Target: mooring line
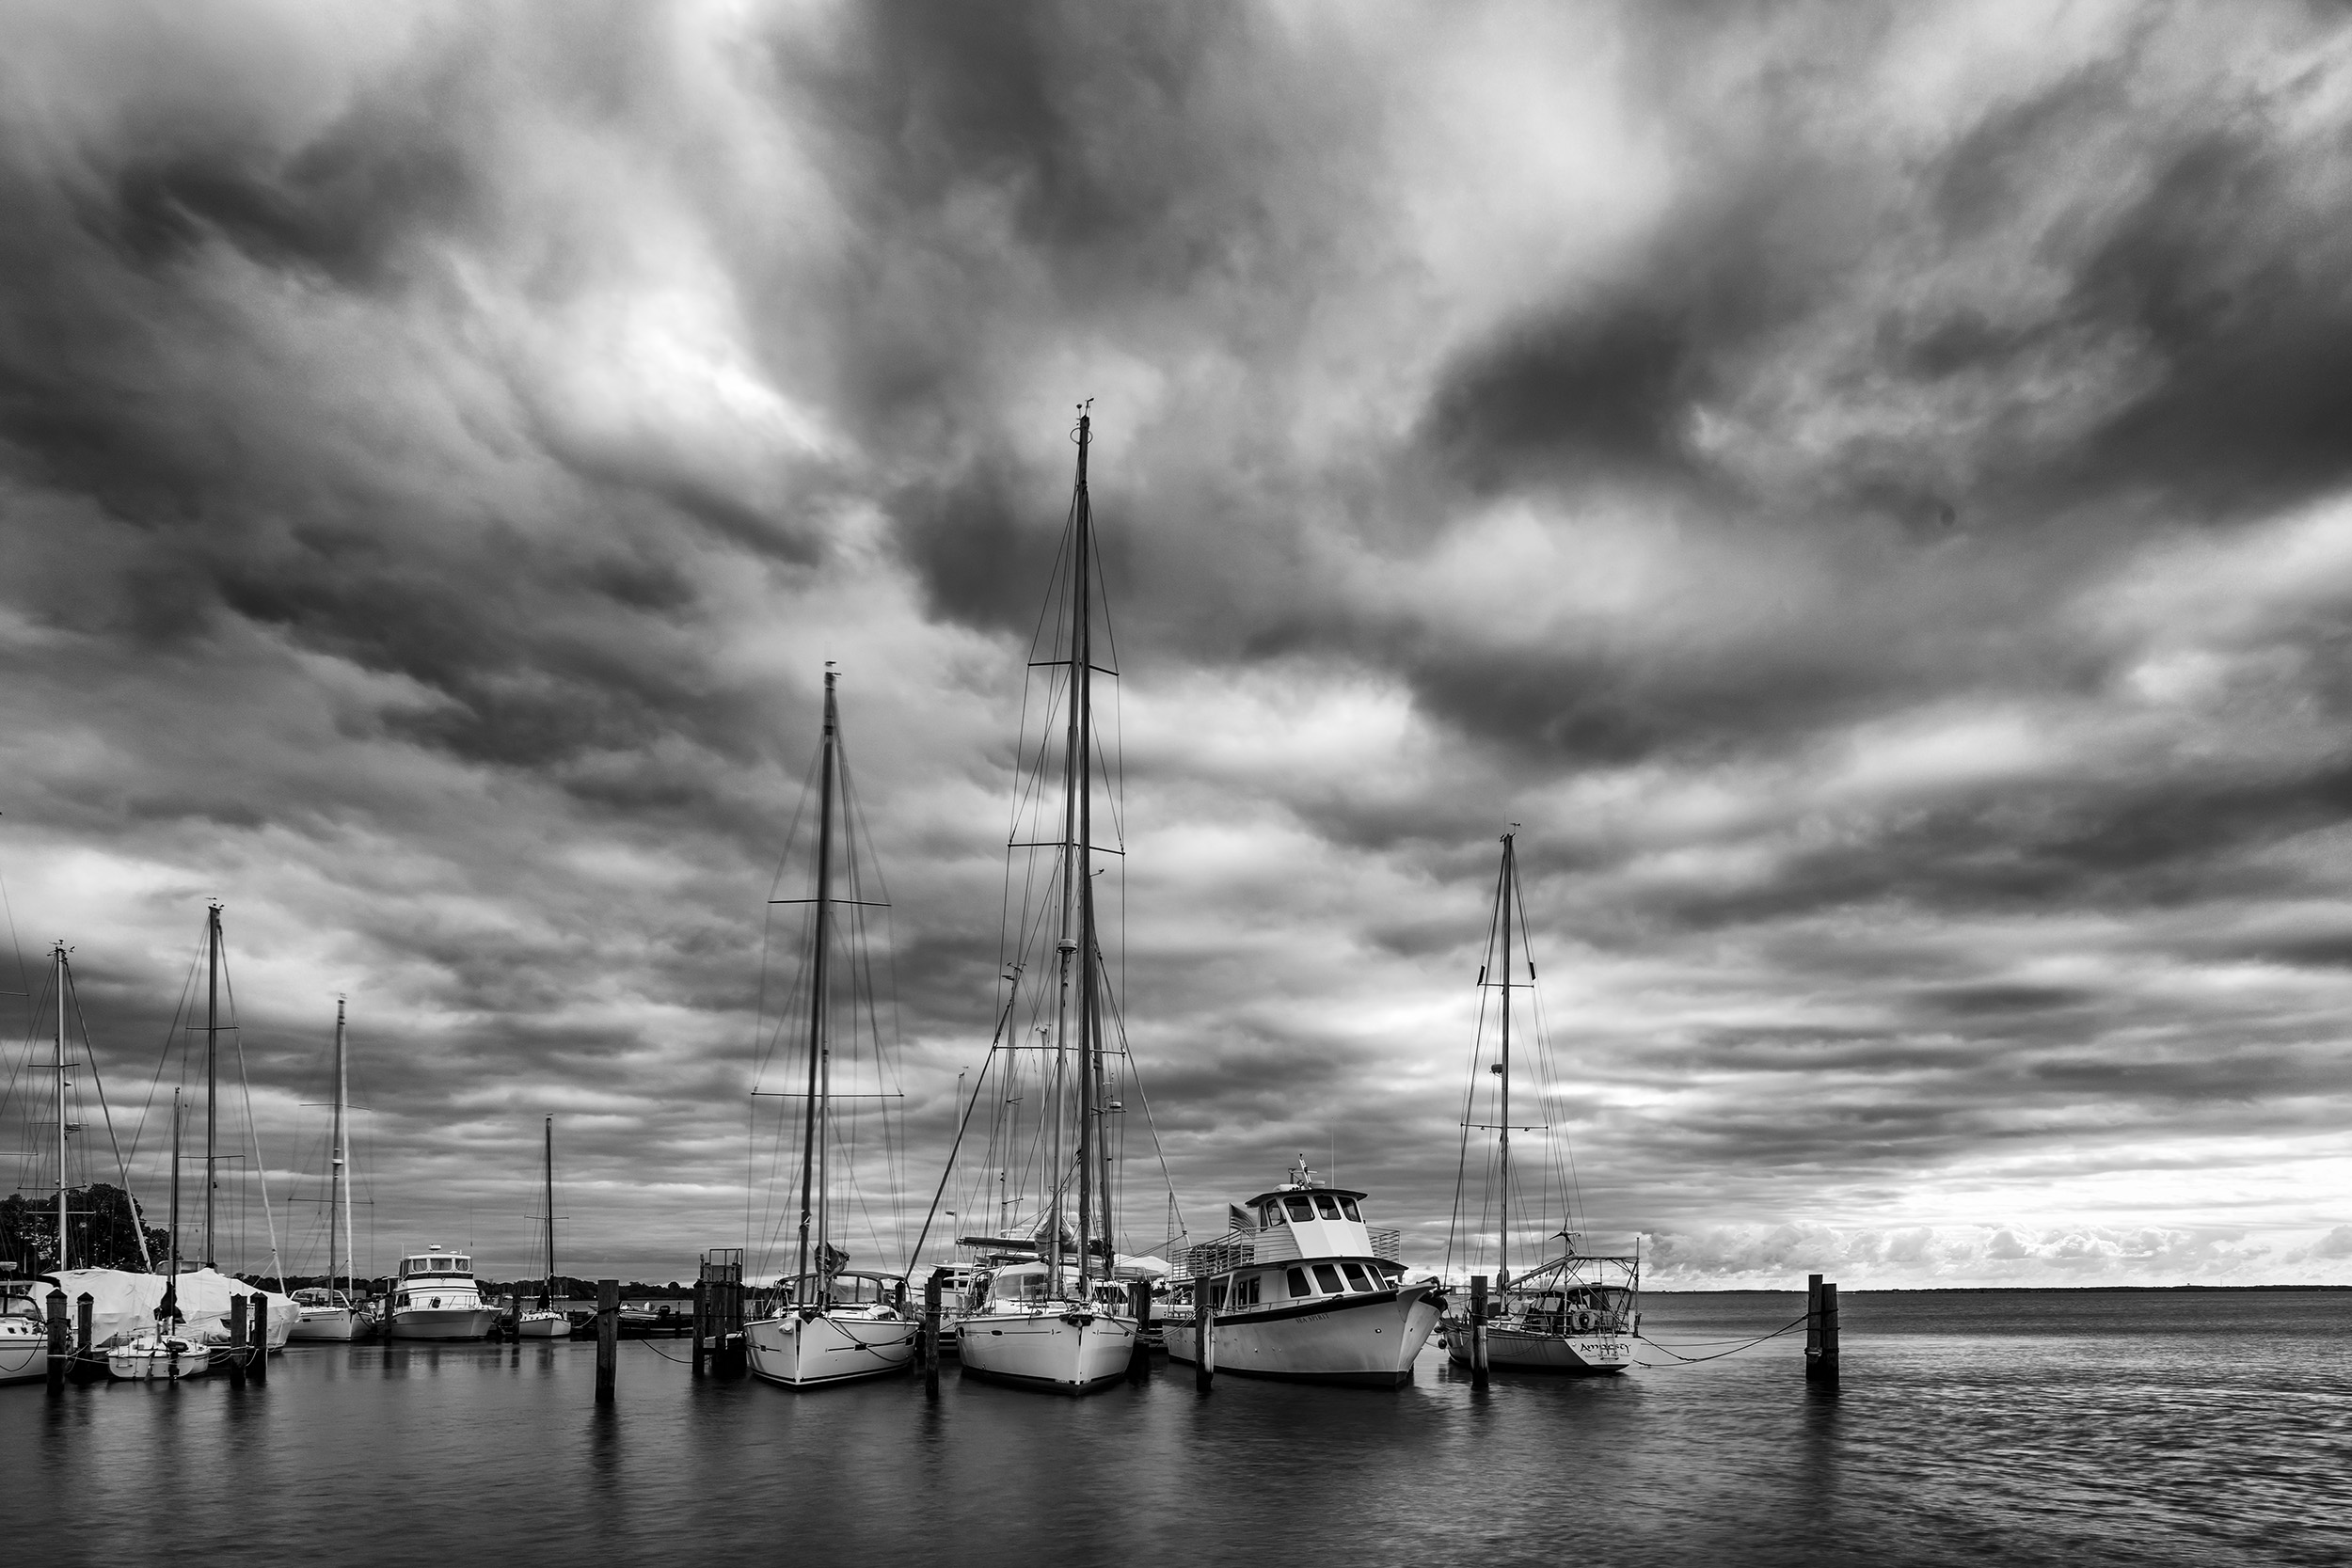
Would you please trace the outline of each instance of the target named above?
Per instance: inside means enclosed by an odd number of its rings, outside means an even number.
[[[1780,1337],[1804,1325],[1808,1320],[1807,1316],[1800,1316],[1778,1330],[1735,1344],[1732,1349],[1700,1356],[1683,1356],[1668,1345],[1643,1336],[1635,1337],[1672,1356],[1672,1362],[1662,1363],[1636,1362],[1645,1368],[1664,1369],[1679,1365],[1694,1365],[1724,1357]],[[1692,1341],[1700,1343],[1726,1341]]]

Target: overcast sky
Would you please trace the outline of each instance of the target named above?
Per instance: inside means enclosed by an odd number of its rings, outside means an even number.
[[[314,1170],[334,996],[349,995],[375,1250],[470,1239],[490,1273],[526,1268],[540,1116],[557,1116],[567,1267],[671,1278],[741,1233],[763,922],[832,661],[893,911],[912,1195],[929,1200],[960,1070],[985,1053],[1023,666],[1067,504],[1073,405],[1096,399],[1095,501],[1124,676],[1126,1019],[1178,1196],[1198,1216],[1331,1151],[1422,1262],[1442,1256],[1498,834],[1517,822],[1560,1096],[1594,1228],[1649,1233],[1655,1283],[2352,1280],[2352,23],[2320,6],[1001,6],[14,4],[0,74],[0,865],[24,964],[66,938],[119,1115],[143,1105],[210,896],[222,899],[263,1155]],[[1139,1159],[1127,1172],[1132,1242],[1161,1235],[1165,1183]]]

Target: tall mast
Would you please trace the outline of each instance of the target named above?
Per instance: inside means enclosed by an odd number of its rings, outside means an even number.
[[[820,770],[820,810],[809,1038],[809,1070],[804,1117],[798,1265],[796,1271],[796,1305],[807,1303],[815,1293],[809,1276],[812,1210],[818,1176],[816,1168],[817,1142],[822,1119],[820,1099],[827,1081],[823,1060],[827,1053],[827,1003],[831,849],[836,726],[835,673],[829,665],[824,677],[823,728]],[[824,1244],[820,1227],[818,1245]]]
[[[65,944],[59,940],[54,950],[54,982],[56,994],[56,1019],[55,1061],[56,1084],[56,1180],[57,1268],[61,1271],[71,1266],[68,1252],[69,1219],[68,1128],[69,1101],[66,1053],[66,1002],[67,964]]]
[[[543,1292],[543,1307],[551,1304],[556,1268],[553,1228],[552,1173],[552,1118],[549,1115],[545,1121],[544,1192],[547,1220],[546,1275]]]
[[[167,1294],[175,1292],[180,1265],[182,1132],[183,1119],[183,1090],[175,1086],[172,1120],[172,1151],[169,1190],[170,1216],[169,1247],[169,1273],[167,1285]]]
[[[330,1167],[330,1263],[328,1291],[335,1289],[335,1251],[339,1243],[342,1248],[346,1295],[348,1301],[350,1257],[348,1235],[348,1207],[344,1188],[346,1173],[345,1122],[347,1095],[345,999],[339,997],[335,1039],[336,1087],[333,1110],[333,1144]]]
[[[1501,1126],[1499,1135],[1500,1202],[1499,1284],[1508,1285],[1509,1201],[1511,1179],[1509,1132],[1512,962],[1512,920],[1515,898],[1515,847],[1513,834],[1502,835],[1502,912],[1501,916],[1502,973]]]
[[[1065,1170],[1061,1139],[1065,1108],[1073,959],[1078,954],[1090,858],[1084,839],[1089,827],[1089,673],[1087,642],[1090,625],[1086,473],[1091,421],[1082,410],[1077,431],[1078,453],[1073,500],[1071,684],[1064,770],[1065,788],[1061,895],[1057,939],[1058,983],[1054,1043],[1055,1094],[1049,1161],[1051,1194],[1046,1238],[1049,1294],[1060,1295],[1060,1245]],[[1077,1171],[1080,1179],[1080,1287],[1088,1275],[1086,1229],[1089,1221],[1085,1060],[1082,1040]],[[1077,976],[1084,985],[1087,966],[1082,963]]]
[[[216,1267],[215,1233],[217,1056],[218,965],[220,942],[220,905],[215,901],[208,906],[207,927],[208,980],[206,1069],[204,1232],[203,1265],[208,1268]]]
[[[1083,1297],[1092,1272],[1092,1242],[1101,1217],[1094,1206],[1094,1159],[1101,1133],[1099,1038],[1096,1024],[1096,949],[1091,858],[1091,569],[1090,506],[1087,474],[1091,419],[1082,412],[1079,426],[1079,450],[1073,502],[1074,527],[1073,567],[1077,584],[1073,646],[1073,708],[1076,719],[1075,758],[1078,949],[1073,957],[1079,969],[1078,1008],[1080,1088],[1078,1139],[1080,1292]]]

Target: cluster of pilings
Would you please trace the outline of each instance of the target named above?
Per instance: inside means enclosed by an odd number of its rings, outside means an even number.
[[[746,1353],[743,1340],[745,1315],[745,1287],[742,1275],[742,1249],[715,1249],[703,1255],[694,1291],[692,1370],[695,1376],[740,1377],[746,1370]]]

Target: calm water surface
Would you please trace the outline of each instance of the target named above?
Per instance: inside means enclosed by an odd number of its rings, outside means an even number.
[[[1799,1335],[1712,1362],[1584,1382],[1497,1376],[1481,1396],[1430,1347],[1412,1387],[1393,1392],[1311,1388],[1226,1377],[1200,1399],[1187,1369],[1078,1401],[998,1389],[946,1374],[935,1404],[916,1378],[796,1396],[755,1382],[693,1382],[672,1341],[626,1342],[616,1408],[592,1408],[593,1345],[298,1348],[273,1361],[268,1386],[94,1385],[51,1399],[39,1386],[0,1388],[7,1558],[30,1564],[172,1562],[619,1563],[719,1549],[753,1562],[1301,1563],[2346,1563],[2352,1552],[2352,1292],[1854,1292],[1844,1295],[1845,1386],[1832,1398],[1803,1385]],[[1694,1355],[1708,1339],[1776,1328],[1803,1312],[1801,1294],[1650,1296],[1645,1331]]]

